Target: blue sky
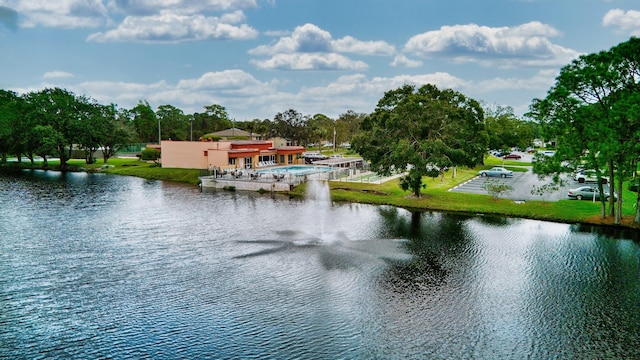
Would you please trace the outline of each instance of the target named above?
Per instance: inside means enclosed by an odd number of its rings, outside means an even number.
[[[362,113],[372,112],[384,92],[406,84],[432,83],[440,88],[451,88],[488,105],[512,106],[518,116],[526,112],[532,99],[544,97],[562,66],[581,54],[605,50],[634,36],[640,36],[640,0],[271,0],[0,0],[0,88],[23,93],[57,86],[90,97],[104,104],[114,103],[123,108],[132,108],[140,101],[147,101],[154,109],[168,103],[188,113],[203,112],[203,105],[220,104],[235,120],[271,119],[279,112],[294,109],[306,116],[321,113],[334,118],[350,110]]]

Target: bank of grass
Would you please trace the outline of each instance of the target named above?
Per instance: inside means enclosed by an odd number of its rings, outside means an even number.
[[[353,202],[396,206],[414,210],[426,210],[456,212],[476,214],[481,213],[569,223],[584,223],[604,225],[611,225],[614,219],[610,217],[600,219],[600,202],[569,200],[563,200],[551,202],[543,201],[529,201],[522,203],[506,199],[494,199],[489,195],[449,192],[451,188],[475,177],[479,168],[474,169],[458,169],[455,179],[449,173],[442,179],[423,178],[426,188],[422,189],[420,198],[416,198],[413,194],[400,190],[398,178],[381,184],[330,182],[332,198],[335,201]],[[626,185],[622,196],[624,200],[622,226],[640,228],[633,221],[635,214],[634,204],[636,200],[637,194],[626,190]],[[517,167],[511,170],[518,171]]]
[[[412,210],[427,211],[440,211],[476,214],[480,213],[570,223],[582,223],[604,225],[611,225],[613,218],[600,219],[600,202],[564,200],[554,202],[538,201],[530,201],[519,203],[506,199],[493,199],[488,195],[451,192],[447,190],[475,177],[479,170],[498,165],[490,162],[474,169],[457,169],[455,178],[449,170],[442,178],[424,178],[423,182],[426,186],[421,192],[421,197],[417,198],[412,193],[403,191],[400,187],[398,178],[381,184],[338,182],[330,182],[332,200],[339,202],[350,202],[396,206]],[[89,165],[80,160],[72,160],[68,163],[73,170],[82,171],[98,171],[106,173],[169,181],[198,185],[202,171],[195,169],[162,168],[155,164],[128,158],[113,158],[105,164],[101,161]],[[640,228],[633,221],[637,194],[630,191],[624,185],[623,196],[623,213],[622,226]],[[505,161],[505,167],[513,171],[527,171],[523,163],[511,164]],[[307,188],[304,184],[295,188],[289,193],[293,196],[303,196]],[[48,167],[54,170],[59,163],[51,160]],[[43,164],[35,164],[33,168],[41,168]]]

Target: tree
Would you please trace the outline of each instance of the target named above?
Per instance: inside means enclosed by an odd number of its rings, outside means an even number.
[[[352,138],[359,132],[360,125],[367,115],[363,113],[357,113],[353,110],[349,110],[345,113],[341,114],[335,122],[337,134],[336,135],[336,142],[341,144],[347,142],[351,142]]]
[[[78,145],[79,149],[83,151],[85,155],[85,160],[87,164],[91,164],[95,162],[94,155],[100,146],[100,141],[101,133],[107,129],[102,126],[101,107],[96,101],[84,103],[82,111],[86,113],[87,115],[83,121],[79,125],[81,129],[80,138],[79,136]]]
[[[129,111],[133,115],[132,123],[138,137],[138,142],[160,142],[158,131],[158,125],[155,113],[147,101],[143,102],[142,101]]]
[[[308,118],[293,109],[289,109],[283,113],[277,113],[274,118],[273,131],[274,135],[290,140],[295,144],[302,143],[306,137],[306,123]]]
[[[228,115],[226,108],[220,105],[212,104],[213,105],[204,106],[205,112],[203,113],[193,113],[193,136],[195,140],[206,134],[219,131],[230,128],[233,124]]]
[[[478,102],[450,89],[440,90],[435,85],[427,84],[416,90],[414,86],[407,85],[385,93],[374,112],[363,121],[361,131],[353,140],[353,148],[366,159],[370,161],[373,169],[384,175],[388,175],[395,171],[409,171],[401,179],[401,185],[404,190],[410,190],[419,198],[423,175],[436,177],[446,168],[458,166],[474,166],[482,162],[488,141],[483,122],[483,110]]]
[[[36,125],[28,132],[27,137],[33,145],[33,153],[40,156],[43,158],[43,165],[46,169],[48,165],[48,156],[56,153],[58,144],[64,141],[63,136],[60,132],[56,130],[50,125]]]
[[[117,152],[128,144],[132,142],[135,135],[129,124],[128,112],[121,109],[119,112],[114,103],[106,106],[102,105],[99,107],[100,111],[97,120],[97,122],[93,124],[99,128],[97,142],[103,153],[103,162],[107,163],[108,159],[116,155]]]
[[[18,118],[20,97],[15,92],[3,90],[0,89],[0,162],[6,163],[7,155],[12,150],[14,142],[13,140],[15,132],[14,133],[15,126],[14,126]]]
[[[550,89],[545,99],[537,99],[532,103],[530,115],[538,120],[542,125],[547,137],[553,137],[557,139],[558,148],[555,156],[544,161],[554,164],[550,166],[542,163],[533,169],[540,174],[557,173],[566,169],[573,169],[586,165],[594,169],[598,178],[598,186],[601,193],[603,192],[601,177],[605,174],[609,176],[611,184],[616,188],[617,197],[621,198],[622,183],[632,172],[640,151],[640,117],[638,112],[640,69],[640,39],[633,37],[628,41],[620,44],[607,51],[584,55],[562,68],[554,86]],[[615,208],[614,196],[609,199],[609,214],[614,216],[614,223],[619,224],[621,213],[621,200]],[[601,199],[601,217],[607,215],[605,200]],[[640,223],[640,207],[636,214],[636,221]],[[563,160],[568,166],[558,165]],[[640,198],[636,201],[640,204]]]
[[[334,125],[334,121],[325,115],[323,114],[316,114],[308,120],[306,125],[307,129],[307,139],[305,139],[305,142],[314,143],[318,144],[320,152],[322,151],[322,145],[323,141],[330,139],[333,135]]]
[[[497,149],[501,150],[516,147],[523,149],[531,145],[534,138],[534,131],[535,123],[519,119],[514,115],[513,108],[509,107],[496,106],[496,107],[484,107],[485,117],[485,125],[489,138],[489,142],[488,147],[492,149]]]
[[[187,116],[184,115],[183,111],[171,105],[160,105],[156,112],[156,117],[160,122],[162,131],[160,132],[165,139],[185,141],[189,138],[189,127],[190,125]]]
[[[56,154],[60,160],[60,166],[63,171],[67,166],[67,162],[71,157],[74,144],[79,143],[82,133],[82,122],[87,120],[89,113],[87,105],[88,99],[82,96],[77,96],[71,92],[58,88],[47,89],[34,93],[28,93],[25,99],[27,104],[25,108],[26,112],[25,115],[31,128],[27,129],[24,133],[30,130],[37,125],[48,126],[58,134],[53,138],[56,142]],[[30,145],[29,151],[34,153],[35,147]]]

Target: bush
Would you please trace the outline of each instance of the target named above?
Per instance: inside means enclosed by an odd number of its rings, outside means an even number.
[[[152,161],[157,162],[160,157],[160,151],[156,149],[152,148],[145,148],[141,153],[141,160],[148,161]]]
[[[498,199],[502,194],[507,194],[514,190],[513,186],[497,181],[492,180],[488,180],[483,183],[482,188],[486,190],[494,199]]]
[[[633,183],[629,183],[628,188],[628,190],[634,192],[638,192],[638,190],[639,186],[637,182]]]

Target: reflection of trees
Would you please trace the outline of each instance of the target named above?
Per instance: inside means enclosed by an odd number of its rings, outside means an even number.
[[[594,234],[599,236],[603,236],[610,239],[618,239],[616,240],[628,239],[632,240],[636,242],[640,242],[640,233],[636,229],[632,229],[609,227],[598,226],[586,224],[572,224],[570,227],[571,232],[576,233],[583,233]]]
[[[451,253],[452,249],[462,249],[469,238],[464,222],[470,218],[469,216],[424,212],[413,212],[406,215],[395,208],[380,208],[380,213],[393,238],[403,238],[408,240],[405,246],[412,256],[410,261],[393,261],[380,280],[383,286],[395,292],[418,291],[424,291],[431,290],[446,281],[450,259],[457,256]]]
[[[513,224],[514,219],[508,217],[502,216],[485,215],[481,216],[476,217],[481,223],[494,226],[509,226]]]

